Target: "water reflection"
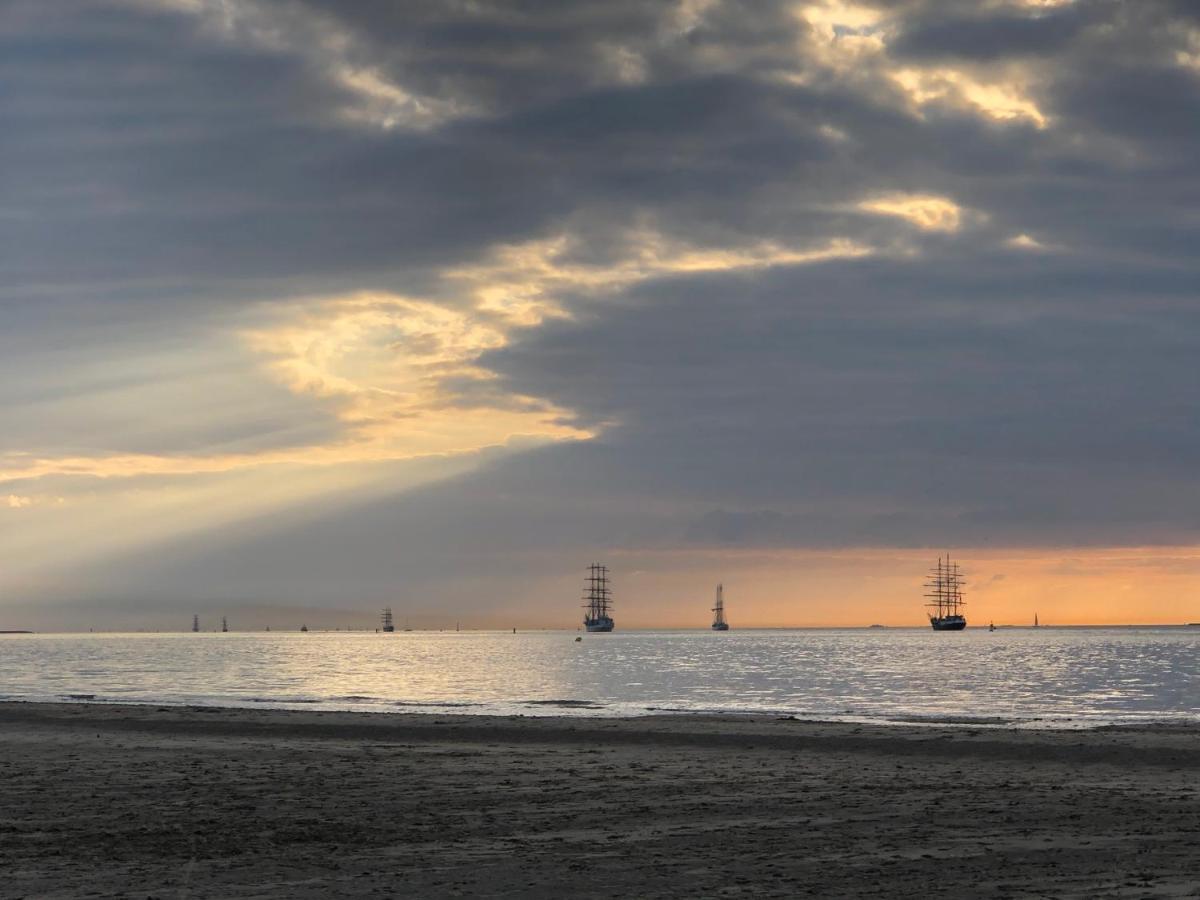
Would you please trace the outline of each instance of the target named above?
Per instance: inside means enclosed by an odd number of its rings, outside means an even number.
[[[807,716],[897,720],[953,718],[1013,720],[1019,724],[1074,725],[1169,719],[1200,720],[1199,632],[1195,629],[1048,629],[938,634],[925,630],[630,632],[588,636],[577,644],[574,633],[374,633],[103,635],[15,635],[0,637],[0,696],[23,699],[65,699],[72,696],[121,701],[387,710],[422,709],[528,714],[626,715],[658,710],[766,712]]]

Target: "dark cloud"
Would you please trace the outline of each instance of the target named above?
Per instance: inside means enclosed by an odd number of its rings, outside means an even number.
[[[938,542],[963,538],[965,520],[1010,517],[992,532],[1014,542],[1036,533],[1038,540],[1087,542],[1097,529],[1135,531],[1152,520],[1159,540],[1173,523],[1191,528],[1194,486],[1172,496],[1200,458],[1200,434],[1188,414],[1198,381],[1193,366],[1197,317],[1185,304],[1151,305],[1154,295],[1187,299],[1187,285],[1172,275],[1131,285],[1113,277],[1121,272],[1048,261],[1022,272],[1018,260],[974,255],[966,272],[947,259],[939,275],[905,263],[839,263],[705,284],[690,279],[658,288],[644,302],[598,311],[584,321],[552,326],[488,360],[524,391],[536,384],[557,402],[622,424],[611,439],[622,446],[625,471],[594,482],[592,490],[647,492],[716,504],[776,505],[776,513],[815,504],[797,539],[844,541],[869,532],[874,542]],[[1068,284],[1070,291],[1030,296],[1037,285]],[[1031,513],[1049,504],[1056,508],[1052,516]],[[1023,520],[1011,512],[1023,506],[1031,512]]]
[[[0,297],[1,399],[21,420],[3,446],[39,452],[277,446],[332,438],[329,410],[262,385],[242,397],[220,367],[171,369],[165,383],[203,383],[229,407],[203,424],[159,426],[126,407],[120,429],[98,412],[130,403],[154,373],[102,364],[148,346],[194,355],[217,321],[258,300],[380,289],[463,304],[439,272],[490,259],[497,246],[569,235],[562,260],[599,267],[637,259],[646,228],[689,251],[820,247],[837,238],[872,249],[866,257],[726,272],[650,272],[646,278],[552,289],[570,317],[515,331],[481,362],[493,375],[472,397],[543,397],[604,434],[596,441],[532,451],[430,489],[293,520],[297,511],[171,550],[143,571],[184,582],[221,570],[221,592],[266,595],[282,570],[324,596],[356,577],[378,594],[399,568],[430,591],[442,573],[501,563],[517,571],[527,552],[609,546],[806,546],[1189,541],[1197,536],[1198,264],[1200,75],[1192,4],[1085,2],[1037,12],[1008,3],[875,2],[884,49],[838,66],[821,32],[786,4],[716,4],[691,16],[677,3],[232,3],[230,21],[144,3],[7,3],[0,21]],[[915,101],[891,74],[923,65],[1024,96],[1046,116],[989,114],[963,94]],[[884,193],[948,198],[961,208],[961,228],[939,232],[859,206]],[[39,353],[57,370],[37,372]]]
[[[1063,51],[1089,24],[1105,21],[1101,4],[1079,3],[1045,13],[1026,10],[1022,13],[985,11],[972,16],[941,13],[931,17],[916,17],[904,23],[903,32],[888,46],[895,57],[927,60],[952,59],[980,61],[1017,60],[1027,57],[1046,57]],[[1105,4],[1111,14],[1116,6]]]

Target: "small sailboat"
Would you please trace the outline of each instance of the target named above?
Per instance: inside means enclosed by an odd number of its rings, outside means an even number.
[[[306,624],[302,624],[300,631],[305,633],[309,631],[309,630]]]
[[[585,584],[584,607],[586,611],[583,623],[587,633],[607,633],[613,631],[615,624],[611,614],[612,605],[610,585],[607,566],[592,563],[589,567]]]
[[[945,558],[939,557],[936,566],[931,571],[926,586],[931,591],[924,596],[932,598],[932,602],[925,604],[933,610],[929,615],[929,621],[934,631],[960,631],[966,628],[966,620],[960,611],[965,604],[962,598],[962,584],[963,580],[958,563],[951,563],[948,553]]]
[[[1036,628],[1040,627],[1037,613],[1035,612],[1033,627]]]
[[[994,622],[990,622],[989,625],[989,632],[994,632],[996,629]]]
[[[714,619],[711,627],[713,631],[729,631],[729,625],[725,617],[723,598],[723,584],[717,584],[715,604],[712,610],[714,614]]]

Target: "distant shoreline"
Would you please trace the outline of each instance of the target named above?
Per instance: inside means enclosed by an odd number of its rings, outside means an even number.
[[[406,634],[513,634],[512,627],[466,628],[411,628],[385,633],[374,627],[310,627],[306,633],[297,628],[263,628],[232,628],[227,632],[209,628],[194,633],[190,628],[159,629],[63,631],[26,629],[0,630],[0,635],[74,636],[79,635],[223,635],[252,634],[257,635],[378,634],[382,637],[398,638]],[[1200,622],[1118,623],[1107,624],[1085,623],[1043,623],[1036,626],[1028,623],[995,623],[995,630],[1098,630],[1175,629],[1200,628]],[[927,623],[900,625],[806,625],[784,626],[738,626],[723,634],[746,632],[837,631],[931,631]],[[654,626],[638,627],[619,627],[611,634],[634,633],[712,633],[711,626],[697,626],[681,627]],[[516,634],[585,634],[574,626],[518,628]],[[966,632],[988,632],[990,623],[968,624]],[[610,639],[608,635],[591,635],[598,640]]]

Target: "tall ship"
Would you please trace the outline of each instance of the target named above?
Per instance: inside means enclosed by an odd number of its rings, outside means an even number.
[[[585,613],[583,623],[587,632],[592,633],[612,632],[615,624],[611,614],[612,608],[611,590],[607,565],[593,564],[588,567],[588,573],[585,583],[584,605]]]
[[[725,616],[723,596],[723,584],[718,584],[716,591],[716,595],[715,604],[712,610],[714,617],[711,627],[713,631],[729,631],[729,625]]]
[[[952,562],[948,553],[945,558],[939,557],[936,565],[931,571],[925,586],[930,590],[925,596],[931,598],[929,618],[931,626],[935,631],[959,631],[965,629],[967,622],[961,611],[965,604],[962,598],[963,577],[960,571],[958,563]]]
[[[388,607],[381,610],[381,630],[386,633],[393,633],[395,630],[392,609]]]

